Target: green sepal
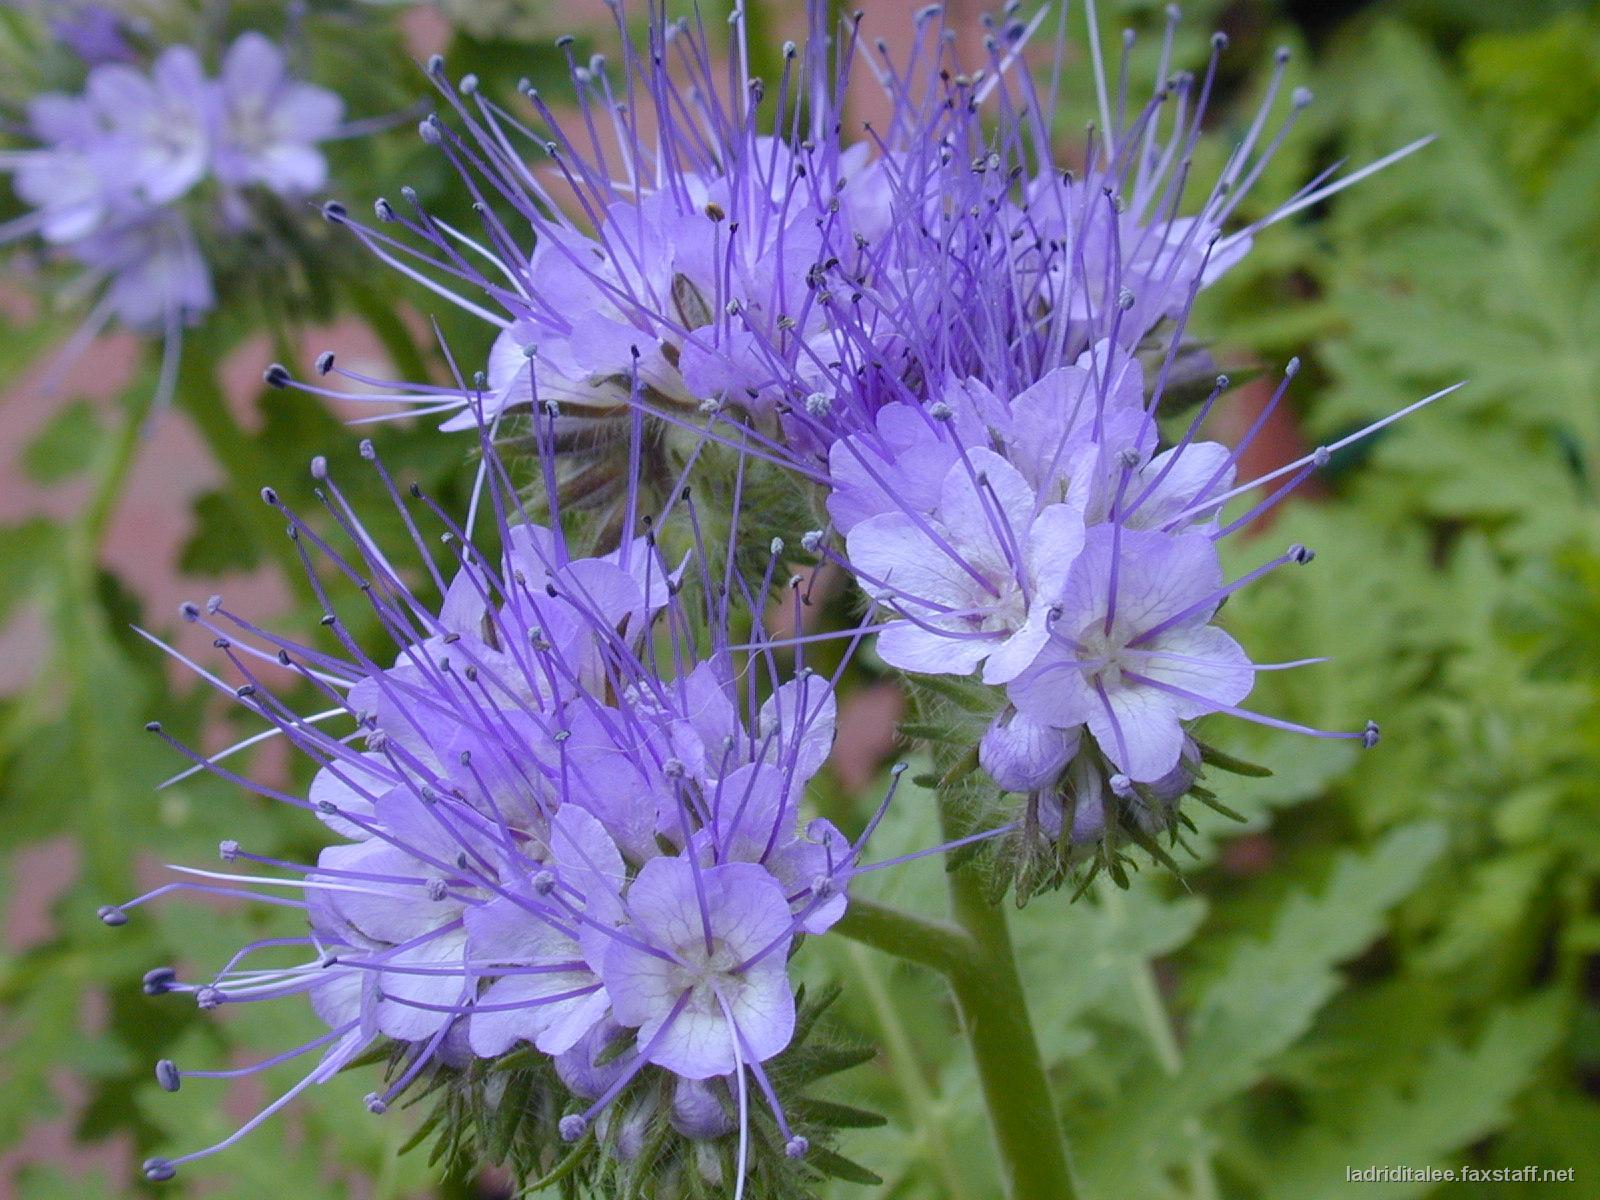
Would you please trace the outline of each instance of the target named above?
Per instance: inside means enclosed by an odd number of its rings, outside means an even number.
[[[804,1161],[821,1174],[844,1181],[869,1186],[881,1186],[884,1182],[882,1178],[861,1165],[826,1147],[812,1146]]]
[[[417,1128],[395,1152],[397,1156],[406,1154],[420,1146],[438,1127],[444,1116],[444,1111],[442,1107],[437,1109],[424,1118]]]
[[[940,742],[956,744],[966,744],[969,740],[964,734],[939,725],[917,721],[900,723],[899,732],[908,739],[932,742]]]
[[[1228,806],[1220,802],[1214,793],[1207,789],[1197,785],[1191,787],[1188,794],[1194,797],[1197,801],[1223,816],[1241,824],[1247,823],[1247,818]]]
[[[524,1192],[531,1193],[541,1191],[570,1177],[582,1164],[584,1159],[595,1150],[593,1135],[587,1130],[570,1152],[545,1174],[525,1185]]]
[[[969,677],[918,675],[910,682],[914,692],[931,694],[949,702],[968,713],[988,718],[992,716],[999,706],[997,702],[997,690]],[[919,704],[919,710],[925,707]]]
[[[840,1045],[836,1046],[807,1046],[787,1052],[784,1065],[797,1077],[806,1080],[819,1079],[848,1070],[872,1060],[877,1054],[876,1047],[861,1045],[855,1046]]]
[[[1219,769],[1234,774],[1247,777],[1260,778],[1271,776],[1273,772],[1270,768],[1241,759],[1216,748],[1206,743],[1197,741],[1202,761]]]
[[[832,1128],[878,1128],[887,1124],[887,1118],[879,1113],[834,1101],[815,1098],[803,1098],[792,1103],[789,1107],[789,1113],[792,1118],[805,1120]]]

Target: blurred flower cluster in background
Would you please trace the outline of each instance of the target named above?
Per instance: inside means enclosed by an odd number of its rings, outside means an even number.
[[[814,124],[795,210],[773,159],[747,178],[690,172],[597,221],[621,179],[550,143],[590,222],[640,240],[613,268],[507,148],[496,114],[583,130],[608,152],[653,138],[699,100],[639,96],[598,135],[569,80],[602,94],[620,20],[644,38],[646,12],[595,4],[20,0],[0,7],[0,325],[0,883],[0,1196],[183,1194],[497,1198],[596,1128],[616,1156],[647,1127],[731,1149],[729,1105],[771,1112],[773,1145],[822,1167],[799,1193],[775,1167],[750,1178],[768,1194],[987,1200],[1002,1173],[956,1010],[935,975],[830,932],[851,902],[942,912],[945,870],[923,851],[952,839],[1010,915],[1013,947],[1082,1196],[1108,1199],[1342,1196],[1347,1167],[1541,1164],[1600,1180],[1600,464],[1600,13],[1579,2],[1226,0],[1098,5],[1114,117],[1073,5],[1061,64],[1046,9],[1033,73],[1062,80],[1051,149],[1072,176],[1030,175],[1038,148],[1004,145],[944,212],[983,271],[970,283],[887,271],[869,198],[956,195],[948,155],[919,180],[898,144],[921,118],[896,86],[783,95]],[[303,917],[207,900],[101,909],[168,883],[166,864],[214,865],[316,863],[339,879],[422,886],[432,905],[325,894],[311,920],[400,974],[314,967],[315,1006],[171,1003],[242,948],[306,932]],[[595,802],[461,816],[475,832],[441,850],[431,792],[490,785],[505,746],[407,733],[426,721],[384,689],[481,715],[480,659],[531,639],[540,665],[517,664],[518,697],[490,702],[505,729],[550,696],[587,714],[546,746],[549,776],[649,804],[649,821]],[[1176,75],[1172,202],[1202,216],[1129,262],[1050,263],[1047,249],[1092,226],[1130,100],[1115,55],[1132,81]],[[1078,274],[1078,303],[1040,317],[1039,350],[973,387],[960,343],[918,340],[928,313],[959,295],[978,345],[1027,275]],[[589,1108],[546,1112],[475,1077],[476,1125],[405,1092],[426,1065],[502,1055],[526,1038]],[[746,0],[744,59],[725,8],[705,5],[705,68],[787,80],[804,9]],[[700,515],[682,488],[683,456],[737,499],[750,447],[799,471],[828,498],[808,512],[751,484],[747,514]],[[191,672],[261,626],[306,670],[269,703]],[[639,629],[721,603],[721,641],[671,647],[694,694],[648,698],[655,661]],[[1062,222],[989,246],[986,201],[1003,159]],[[364,756],[308,731],[331,678],[370,688]],[[412,515],[394,479],[442,519],[455,582],[426,604]],[[892,62],[916,54],[917,5],[868,0],[860,30]],[[817,235],[835,271],[902,304],[808,309]],[[1139,176],[1130,209],[1105,206],[1107,244],[1150,247],[1139,220],[1167,203],[1168,175]],[[507,471],[582,514],[575,531],[526,533]],[[1036,15],[946,4],[953,51],[982,61],[984,33]],[[880,360],[921,356],[934,423],[909,422]],[[236,1069],[339,1038],[322,1067],[274,1065],[225,1092],[181,1069]],[[223,1141],[304,1077],[317,1084],[235,1146],[169,1174],[171,1157]],[[647,320],[618,298],[663,270],[663,248],[704,271],[662,275],[671,314]],[[459,1024],[475,980],[437,965],[450,955],[535,964],[495,980]],[[820,113],[872,131],[882,157],[828,155]],[[1522,1185],[1423,1182],[1379,1186],[1389,1196],[1519,1196]],[[1306,191],[1332,163],[1360,167],[1434,139],[1350,190]],[[692,440],[721,410],[704,396],[741,397],[751,441]],[[514,917],[559,902],[574,933],[528,947]],[[417,681],[409,644],[467,655],[462,679]],[[262,795],[186,767],[167,742],[218,754]],[[306,560],[347,540],[324,574],[372,604],[331,606]],[[881,391],[862,420],[838,404],[844,362]],[[1094,422],[1034,419],[1072,389],[1100,396]],[[372,1027],[426,1051],[362,1069]],[[1260,508],[1233,484],[1262,477],[1307,485]],[[1465,379],[1448,400],[1355,442],[1351,435]],[[449,522],[470,512],[505,545],[479,555]],[[727,1195],[705,1164],[659,1195]],[[815,396],[792,407],[749,364],[767,363]],[[726,788],[754,804],[759,838],[712,802]],[[668,916],[625,922],[620,881]],[[1178,135],[1197,79],[1207,95],[1193,145]],[[394,637],[403,654],[389,670],[359,656]],[[530,385],[563,407],[516,416]],[[1293,110],[1292,138],[1264,124],[1273,103]],[[542,850],[490,867],[493,842]],[[895,447],[889,481],[859,450]],[[1142,407],[1149,390],[1168,396],[1159,431]],[[395,613],[416,610],[425,632],[397,637]],[[402,814],[395,778],[430,801]]]

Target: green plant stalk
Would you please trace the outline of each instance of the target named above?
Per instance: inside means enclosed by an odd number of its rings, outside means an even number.
[[[947,976],[962,968],[977,950],[977,945],[965,930],[949,922],[906,912],[863,898],[852,897],[846,914],[835,927],[836,931],[853,940],[903,960],[926,966]]]
[[[967,870],[947,874],[953,921],[930,919],[862,899],[853,899],[847,914],[835,928],[845,936],[898,958],[930,967],[945,976],[953,992],[972,1051],[1006,1183],[1006,1195],[1015,1200],[1072,1200],[1077,1195],[1053,1096],[1034,1033],[1003,909],[987,902],[975,877]],[[943,814],[947,837],[951,837],[948,814]]]
[[[1007,1195],[1013,1200],[1072,1200],[1077,1195],[1058,1112],[1031,1021],[1003,906],[987,901],[974,871],[957,869],[946,874],[952,917],[976,943],[976,953],[949,979],[975,1060],[991,1126],[1004,1171]],[[946,840],[957,836],[950,804],[941,798],[939,815]]]

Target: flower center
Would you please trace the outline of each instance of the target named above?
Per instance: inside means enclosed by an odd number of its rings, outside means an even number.
[[[1001,572],[991,576],[999,593],[998,597],[989,597],[989,602],[976,620],[978,631],[986,633],[1002,632],[1009,633],[1021,627],[1026,620],[1027,608],[1024,595],[1014,576],[1007,572]]]
[[[1083,672],[1091,678],[1097,678],[1108,692],[1120,686],[1124,667],[1123,657],[1127,649],[1126,642],[1115,627],[1110,635],[1105,634],[1103,619],[1097,618],[1082,630],[1076,639],[1080,652]]]
[[[720,988],[725,995],[736,981],[733,971],[740,961],[739,956],[722,939],[713,937],[711,952],[707,953],[704,940],[696,938],[691,944],[677,948],[680,961],[676,976],[677,987],[692,994],[691,1003],[700,1008],[717,1009],[716,993]]]

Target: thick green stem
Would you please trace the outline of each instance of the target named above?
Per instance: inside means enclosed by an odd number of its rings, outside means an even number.
[[[958,870],[946,874],[953,918],[976,943],[976,953],[949,977],[975,1059],[981,1087],[1005,1175],[1006,1194],[1014,1200],[1070,1200],[1077,1195],[1071,1175],[1061,1125],[1028,1010],[1003,907],[987,901],[972,871]],[[955,838],[948,808],[940,807],[946,838]]]
[[[1076,1193],[1070,1174],[1064,1140],[1015,961],[1004,909],[986,902],[970,872],[958,871],[948,874],[953,921],[930,919],[855,897],[836,931],[868,946],[940,972],[950,983],[972,1050],[1011,1200],[1072,1200]]]

